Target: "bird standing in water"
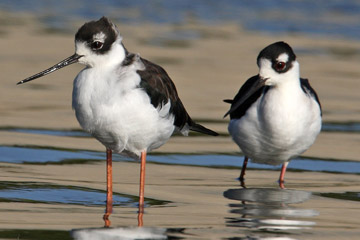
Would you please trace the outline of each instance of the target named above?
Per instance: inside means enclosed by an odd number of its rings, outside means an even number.
[[[135,54],[128,52],[122,42],[122,38],[116,26],[105,17],[103,17],[97,21],[92,21],[84,24],[75,35],[75,54],[53,66],[18,83],[22,84],[53,72],[61,68],[78,62],[86,66],[76,77],[73,84],[73,94],[72,105],[78,121],[83,129],[88,132],[98,140],[106,147],[107,159],[107,208],[104,216],[105,226],[110,226],[109,216],[112,208],[112,151],[137,159],[141,158],[139,201],[139,216],[143,213],[144,201],[145,167],[147,152],[160,147],[169,139],[174,132],[179,132],[186,136],[190,130],[214,136],[219,134],[194,122],[185,109],[178,95],[174,84],[163,68]],[[142,226],[142,218],[140,217],[138,226]]]
[[[296,57],[291,47],[286,42],[276,42],[263,49],[259,54],[257,60],[257,64],[259,68],[259,74],[248,79],[236,95],[233,100],[223,100],[231,104],[230,110],[224,116],[230,115],[230,122],[228,126],[228,130],[234,141],[240,148],[245,156],[240,176],[240,181],[244,186],[244,177],[247,164],[249,157],[253,162],[274,165],[282,164],[281,173],[279,179],[279,186],[284,189],[284,177],[286,169],[290,159],[301,154],[309,148],[314,142],[321,129],[321,106],[317,95],[307,79],[300,78],[299,67]]]

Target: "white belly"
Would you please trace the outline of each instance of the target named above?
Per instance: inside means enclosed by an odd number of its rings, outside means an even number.
[[[321,128],[321,120],[320,109],[316,101],[306,95],[302,92],[289,96],[283,95],[275,90],[269,90],[264,98],[260,98],[248,109],[246,114],[241,119],[231,119],[228,129],[233,139],[239,146],[243,153],[247,156],[254,162],[275,165],[281,164],[302,153],[308,149],[314,142]]]
[[[73,107],[75,111],[77,119],[84,130],[90,133],[104,145],[109,148],[118,153],[125,154],[132,157],[138,157],[144,150],[149,151],[159,147],[165,143],[170,137],[174,130],[173,124],[174,120],[173,116],[167,114],[170,107],[170,102],[161,109],[157,109],[153,107],[147,94],[143,90],[136,87],[140,81],[139,77],[135,72],[131,75],[125,76],[115,81],[107,76],[102,76],[101,80],[95,78],[96,74],[94,69],[84,69],[77,77],[74,81],[73,98]]]

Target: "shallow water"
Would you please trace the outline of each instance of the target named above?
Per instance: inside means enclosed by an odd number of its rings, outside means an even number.
[[[183,223],[173,224],[169,227],[161,228],[161,237],[172,239],[186,239],[190,236],[202,239],[215,234],[216,238],[231,239],[241,236],[252,236],[252,239],[265,239],[269,237],[280,239],[285,236],[289,239],[317,238],[321,239],[318,234],[317,225],[323,225],[319,218],[325,211],[318,207],[319,197],[322,202],[343,201],[342,205],[346,210],[347,202],[360,202],[360,191],[350,191],[340,186],[336,191],[326,191],[329,187],[320,187],[321,191],[310,191],[298,190],[305,188],[306,184],[296,181],[296,186],[300,189],[279,189],[271,187],[252,187],[244,188],[238,187],[227,189],[226,186],[235,184],[244,157],[237,154],[168,154],[148,154],[148,165],[171,166],[175,169],[182,166],[191,168],[198,167],[200,172],[202,168],[236,172],[221,181],[230,181],[226,185],[222,186],[225,206],[223,227],[213,226],[211,231],[197,227],[193,228]],[[45,204],[51,206],[72,206],[97,207],[104,208],[106,195],[103,189],[104,183],[100,185],[101,189],[97,188],[78,186],[75,181],[70,184],[45,182],[41,182],[30,176],[31,182],[2,181],[0,185],[0,202],[6,203],[39,204]],[[63,167],[70,166],[81,166],[85,169],[92,165],[104,163],[105,153],[101,152],[43,147],[30,146],[0,146],[0,162],[14,164],[18,166],[55,166]],[[312,172],[319,174],[338,173],[334,176],[355,176],[360,174],[360,162],[354,161],[342,161],[329,159],[297,158],[290,162],[287,175],[301,171],[308,176]],[[139,229],[129,226],[119,227],[115,224],[112,232],[102,232],[103,228],[88,229],[74,228],[64,231],[55,232],[64,239],[74,239],[70,236],[71,232],[75,239],[85,239],[89,236],[100,236],[108,240],[107,234],[139,236]],[[113,221],[117,221],[130,216],[136,216],[138,199],[137,194],[131,195],[114,191],[114,208]],[[0,131],[27,133],[34,136],[39,135],[47,135],[60,137],[85,138],[91,137],[82,131],[72,130],[28,129],[4,128]],[[146,198],[145,218],[149,223],[153,217],[163,219],[164,215],[159,216],[152,213],[152,208],[182,208],[175,202],[162,197],[158,199]],[[0,238],[15,238],[15,233],[34,239],[45,236],[52,231],[46,230],[41,231],[20,229],[14,230],[7,230],[0,232]],[[343,124],[324,124],[323,131],[357,132],[357,123]],[[249,162],[248,169],[249,178],[253,177],[253,169],[278,172],[281,166],[271,166]],[[114,163],[126,163],[138,165],[137,161],[118,155],[114,153]],[[192,184],[205,183],[208,181],[195,175]],[[146,237],[158,232],[158,228],[150,228],[144,233]],[[188,180],[179,177],[175,184],[189,184]],[[290,176],[287,181],[290,185],[294,184],[294,179]],[[323,183],[319,181],[310,184],[315,186]],[[85,176],[85,181],[91,180],[90,176]],[[128,212],[125,216],[121,208]],[[276,178],[267,180],[273,183]],[[97,218],[101,220],[101,211]],[[58,239],[54,236],[47,239]],[[179,214],[172,216],[176,219]],[[120,187],[123,179],[121,175]],[[212,197],[219,197],[219,193]],[[160,182],[158,186],[165,184]],[[2,169],[7,172],[6,167]]]
[[[65,185],[58,185],[45,183],[27,182],[0,182],[0,202],[12,202],[35,203],[58,204],[72,204],[88,206],[104,206],[105,202],[106,194],[104,190],[95,189],[82,187]],[[132,207],[138,207],[138,197],[114,192],[113,195],[113,206]],[[165,204],[169,202],[150,199],[145,199],[145,207]]]
[[[101,161],[105,159],[105,154],[102,152],[98,152],[75,150],[40,148],[21,146],[0,146],[1,162],[15,163],[42,164],[70,164],[91,163],[91,161]],[[171,164],[179,165],[196,166],[223,168],[240,168],[243,160],[243,156],[234,155],[214,154],[210,155],[206,154],[175,154],[153,155],[149,154],[147,160],[152,163]],[[351,173],[360,174],[360,162],[356,161],[342,161],[326,159],[295,158],[290,163],[288,167],[289,171],[293,170],[325,172],[344,173]],[[281,166],[274,166],[249,162],[248,169],[260,169],[279,170]],[[113,161],[132,161],[134,160],[115,154]]]
[[[343,1],[329,0],[309,1],[311,0],[299,1],[284,0],[278,1],[273,0],[264,2],[260,0],[250,1],[224,0],[220,2],[212,0],[200,1],[183,0],[171,1],[162,0],[154,1],[139,0],[135,1],[115,1],[109,0],[100,2],[79,0],[75,5],[73,1],[40,0],[29,1],[15,1],[5,0],[0,2],[0,9],[12,12],[27,12],[35,15],[52,31],[65,31],[72,27],[71,21],[78,20],[99,18],[105,13],[115,21],[130,24],[149,22],[165,24],[180,24],[188,22],[197,22],[209,24],[216,24],[224,22],[235,22],[249,30],[261,31],[273,33],[301,33],[339,37],[360,38],[359,24],[360,2],[355,0]],[[188,37],[195,37],[191,33]]]
[[[339,203],[343,211],[354,211],[354,203],[360,202],[360,191],[349,191],[347,187],[357,183],[347,179],[334,191],[323,191],[330,188],[331,184],[321,180],[310,184],[319,190],[306,191],[306,180],[295,180],[291,173],[301,171],[308,176],[312,172],[320,174],[338,173],[333,176],[352,179],[360,173],[360,162],[323,159],[299,158],[292,160],[289,166],[288,178],[287,182],[291,185],[296,185],[298,189],[278,189],[273,186],[261,187],[253,186],[254,169],[265,171],[261,176],[265,176],[270,172],[279,171],[279,166],[274,167],[266,165],[249,163],[249,171],[250,185],[246,188],[239,187],[236,178],[243,160],[241,156],[228,154],[149,154],[147,166],[170,167],[175,170],[181,167],[198,168],[198,172],[207,169],[232,173],[221,179],[220,185],[216,186],[219,180],[211,183],[211,175],[204,178],[200,176],[181,177],[179,172],[165,182],[149,184],[150,190],[169,185],[171,191],[177,192],[172,186],[182,186],[186,188],[199,185],[199,193],[219,189],[218,193],[213,193],[205,198],[217,198],[222,204],[221,214],[213,212],[210,206],[199,205],[198,209],[205,208],[197,214],[188,214],[194,211],[183,209],[183,204],[172,201],[163,196],[156,199],[145,198],[145,226],[150,226],[141,230],[131,223],[119,224],[137,216],[137,194],[129,194],[122,192],[122,186],[114,191],[114,211],[110,218],[114,227],[107,230],[101,227],[102,210],[98,211],[91,219],[98,219],[97,227],[86,228],[87,224],[77,224],[62,231],[55,231],[43,221],[40,228],[50,230],[30,230],[21,228],[0,230],[0,239],[16,239],[20,236],[24,239],[87,239],[92,236],[98,239],[112,239],[108,236],[131,236],[137,239],[156,237],[155,239],[314,239],[323,239],[321,228],[328,228],[327,221],[322,219],[322,215],[326,215]],[[0,146],[0,162],[4,164],[1,168],[4,177],[18,171],[14,176],[23,176],[21,180],[0,182],[0,204],[19,204],[23,216],[29,214],[39,214],[37,209],[45,203],[45,211],[35,219],[43,219],[57,212],[70,218],[88,211],[93,212],[95,208],[105,209],[105,183],[100,184],[101,189],[90,187],[83,186],[83,182],[94,181],[93,176],[84,176],[84,180],[79,179],[74,181],[63,176],[52,176],[55,169],[72,167],[86,171],[90,166],[104,164],[105,154],[101,152],[27,146]],[[66,131],[46,129],[2,129],[2,131],[22,132],[35,136],[41,134],[76,138],[89,136],[78,131]],[[114,164],[128,164],[138,166],[137,161],[114,154]],[[40,178],[30,172],[20,174],[22,168],[37,169],[50,167],[51,172],[38,170],[46,174]],[[128,180],[121,168],[114,172],[120,172],[120,187]],[[220,222],[202,225],[210,219],[219,217],[224,219]],[[177,219],[193,217],[190,225],[185,222]],[[14,210],[2,208],[0,211],[15,214]],[[335,130],[347,132],[346,125]],[[265,180],[273,184],[276,178]],[[156,219],[163,223],[155,224],[151,223]],[[352,232],[356,231],[353,226],[348,226]],[[198,204],[195,195],[193,205]],[[339,224],[333,219],[331,224],[335,225]],[[136,183],[130,187],[138,187]],[[326,239],[332,239],[327,235]],[[76,175],[70,174],[77,179]],[[72,210],[67,210],[69,206]],[[341,223],[337,228],[341,228]]]

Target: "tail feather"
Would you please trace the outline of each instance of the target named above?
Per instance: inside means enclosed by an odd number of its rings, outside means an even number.
[[[193,121],[189,127],[190,130],[205,134],[213,136],[216,136],[220,135],[218,133],[207,128],[201,125],[194,122]]]
[[[226,103],[232,104],[233,102],[233,100],[231,99],[224,99],[223,101]]]

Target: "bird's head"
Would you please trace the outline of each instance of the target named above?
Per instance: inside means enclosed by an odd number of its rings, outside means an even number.
[[[120,63],[125,59],[126,51],[122,43],[122,38],[116,26],[109,20],[105,17],[103,17],[98,20],[86,23],[79,29],[75,36],[75,53],[69,57],[49,68],[43,71],[25,79],[16,84],[20,84],[31,81],[46,75],[62,68],[78,62],[84,64],[89,67],[106,66],[113,66]]]
[[[99,18],[99,20],[86,23],[79,29],[75,36],[75,53],[80,56],[79,62],[88,66],[92,67],[105,64],[109,64],[121,62],[125,56],[125,51],[123,46],[121,42],[122,38],[116,26],[109,20],[105,17]]]
[[[287,43],[283,42],[277,42],[268,46],[262,50],[259,54],[257,58],[257,64],[259,68],[259,74],[261,78],[265,80],[265,85],[271,86],[276,85],[284,81],[290,77],[294,76],[299,78],[299,65],[296,59],[296,55],[294,53],[292,49]]]

